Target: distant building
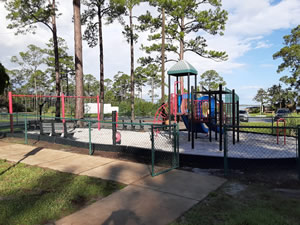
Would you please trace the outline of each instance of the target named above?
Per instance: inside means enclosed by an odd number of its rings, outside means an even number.
[[[97,114],[97,103],[85,103],[84,106],[84,112],[87,114]],[[119,112],[119,107],[113,106],[110,105],[112,104],[104,104],[104,114],[110,114],[113,112],[111,111],[115,111]]]

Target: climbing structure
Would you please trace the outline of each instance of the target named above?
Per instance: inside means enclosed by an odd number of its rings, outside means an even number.
[[[155,116],[154,123],[161,123],[168,120],[170,125],[173,122],[178,122],[181,118],[185,125],[188,131],[188,141],[192,140],[192,148],[194,148],[194,136],[198,133],[205,133],[209,134],[209,140],[212,141],[212,131],[214,131],[216,140],[218,139],[217,134],[219,134],[220,150],[222,150],[222,133],[224,124],[238,125],[238,96],[232,91],[228,89],[223,90],[222,85],[219,86],[219,90],[211,91],[213,90],[199,90],[197,86],[197,71],[191,64],[184,60],[181,60],[171,67],[168,73],[168,84],[169,90],[168,99],[168,103],[163,103],[157,111]],[[195,85],[190,85],[192,80]],[[235,132],[233,140],[235,141]],[[171,91],[173,86],[173,94]],[[225,95],[225,103],[223,98]],[[170,84],[174,82],[174,85]]]

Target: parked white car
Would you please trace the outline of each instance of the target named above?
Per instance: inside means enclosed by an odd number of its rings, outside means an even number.
[[[239,117],[241,122],[248,122],[249,120],[249,115],[247,111],[245,110],[239,110]]]

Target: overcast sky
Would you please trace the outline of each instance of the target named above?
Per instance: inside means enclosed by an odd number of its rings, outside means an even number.
[[[276,73],[277,66],[281,63],[280,59],[274,61],[271,56],[283,46],[283,36],[289,34],[292,28],[296,27],[300,22],[300,0],[222,0],[223,8],[229,12],[229,18],[227,22],[224,36],[215,36],[205,35],[210,49],[226,51],[229,56],[228,60],[224,62],[215,62],[211,60],[204,59],[192,53],[185,54],[185,59],[191,63],[198,71],[199,74],[212,69],[216,70],[224,79],[227,83],[227,87],[231,89],[235,89],[239,96],[241,104],[257,104],[252,100],[259,88],[267,88],[274,84],[278,84],[281,76],[289,74],[288,72],[280,74]],[[41,25],[35,35],[30,34],[14,36],[14,31],[6,28],[8,22],[5,18],[7,13],[2,2],[0,4],[0,60],[6,68],[11,69],[16,65],[10,63],[10,57],[16,55],[21,51],[26,51],[27,45],[34,44],[41,47],[45,47],[45,43],[51,38],[51,33],[47,28]],[[129,46],[122,34],[122,28],[116,21],[115,23],[104,27],[104,50],[105,78],[112,78],[119,70],[130,75],[130,51]],[[70,49],[69,54],[73,55],[73,30],[72,15],[73,13],[72,0],[59,1],[59,11],[63,14],[57,19],[58,29],[58,35],[66,40]],[[99,47],[89,48],[84,41],[83,57],[84,69],[85,74],[91,73],[99,80]],[[140,34],[139,42],[135,47],[136,59],[145,54],[139,50],[141,43],[146,43],[147,38],[147,34]],[[145,7],[141,6],[133,10],[135,14],[142,13]],[[174,63],[168,63],[167,69],[171,67]],[[161,90],[157,90],[158,95]],[[145,95],[144,98],[150,98]]]

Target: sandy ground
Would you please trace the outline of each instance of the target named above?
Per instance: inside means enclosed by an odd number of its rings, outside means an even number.
[[[289,158],[296,157],[296,150],[297,146],[296,139],[291,137],[286,137],[286,144],[284,146],[283,137],[281,137],[278,145],[276,136],[250,133],[240,133],[240,142],[233,145],[232,142],[232,134],[229,132],[228,139],[228,156],[238,158]],[[179,135],[179,152],[185,154],[216,156],[223,157],[223,151],[219,151],[219,142],[214,140],[210,142],[206,134],[198,134],[198,138],[195,141],[195,148],[191,149],[191,142],[188,142],[188,133],[181,131]],[[141,147],[151,149],[151,132],[149,131],[141,132],[120,130],[121,138],[121,145]],[[155,148],[164,151],[173,151],[173,141],[169,137],[168,132],[159,132],[154,135]],[[91,139],[93,143],[112,144],[112,129],[102,129],[99,131],[96,129],[91,129]],[[74,134],[73,138],[79,141],[88,142],[88,129],[82,128],[78,128]]]
[[[232,133],[228,131],[228,156],[236,158],[293,158],[297,156],[297,145],[296,138],[290,137],[286,137],[286,144],[284,145],[283,137],[280,137],[278,145],[277,142],[277,137],[270,135],[250,133],[240,133],[240,141],[234,145],[232,143]],[[198,138],[195,141],[195,148],[191,149],[191,142],[188,142],[188,132],[184,131],[180,131],[179,136],[179,152],[183,154],[214,156],[223,157],[223,151],[219,151],[219,142],[214,139],[215,135],[212,131],[212,142],[209,142],[209,137],[205,134],[198,134]],[[141,131],[119,130],[121,137],[121,145],[139,147],[151,149],[151,134],[150,129],[147,131]],[[166,131],[155,132],[154,139],[155,149],[159,150],[172,152],[174,147],[174,140],[169,138],[169,133]],[[95,128],[91,128],[91,137],[92,143],[107,144],[112,145],[112,129],[103,129],[99,130]],[[71,138],[78,141],[85,142],[89,142],[89,135],[88,128],[76,128],[72,137]],[[28,133],[39,133],[39,131],[31,131]]]

